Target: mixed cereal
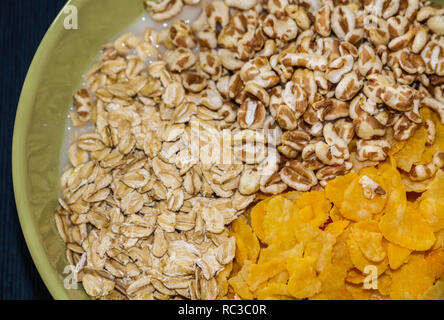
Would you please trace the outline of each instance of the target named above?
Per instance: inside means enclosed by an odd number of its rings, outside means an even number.
[[[75,266],[86,293],[96,299],[284,299],[443,298],[444,248],[444,171],[444,10],[421,0],[367,0],[363,1],[303,0],[247,0],[243,1],[149,0],[143,3],[154,21],[174,19],[185,5],[202,6],[202,13],[195,22],[173,21],[161,32],[147,28],[141,38],[129,32],[104,47],[99,60],[86,75],[86,85],[74,94],[75,111],[70,114],[74,125],[80,128],[92,122],[94,131],[78,135],[68,150],[70,165],[62,176],[60,206],[54,215],[60,235],[67,244],[67,259]],[[375,271],[369,289],[367,276]]]

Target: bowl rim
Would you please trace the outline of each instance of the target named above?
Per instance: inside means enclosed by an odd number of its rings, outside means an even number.
[[[64,11],[69,5],[74,5],[79,8],[83,6],[87,0],[69,0],[64,5],[51,24],[41,41],[29,67],[21,92],[16,113],[13,135],[12,152],[12,166],[13,186],[17,211],[21,227],[22,232],[33,261],[45,285],[53,298],[59,300],[68,300],[70,299],[58,274],[50,263],[41,241],[36,240],[39,236],[35,222],[31,217],[31,211],[29,201],[27,196],[26,175],[26,160],[24,156],[25,152],[26,144],[25,140],[30,123],[32,119],[32,112],[26,112],[32,102],[35,95],[41,69],[40,61],[44,61],[48,53],[54,46],[60,35],[64,30],[63,25],[60,21],[63,17]]]

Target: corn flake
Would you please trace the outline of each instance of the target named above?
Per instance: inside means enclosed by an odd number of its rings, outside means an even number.
[[[250,290],[247,283],[248,276],[250,267],[251,267],[252,263],[251,261],[247,260],[245,260],[242,269],[234,276],[229,279],[228,282],[235,294],[239,295],[242,299],[245,299],[250,300],[254,298],[253,294]]]
[[[387,247],[387,252],[390,268],[394,270],[398,269],[401,265],[405,263],[412,251],[412,250],[397,245],[392,243],[389,243]]]
[[[436,240],[434,245],[433,248],[434,249],[443,248],[444,246],[444,229],[441,230],[435,233],[435,236]]]
[[[300,220],[297,216],[297,209],[294,205],[293,202],[281,196],[270,198],[266,205],[266,214],[264,217],[263,225],[264,233],[264,242],[269,245],[275,244],[280,246],[285,249],[289,249],[295,245],[297,241],[294,233],[292,229],[293,226],[297,226]]]
[[[263,227],[264,219],[266,212],[265,210],[268,199],[265,199],[260,202],[252,209],[251,214],[251,225],[253,229],[254,232],[259,239],[260,241],[265,242],[265,235]]]
[[[428,300],[444,300],[444,280],[439,280],[432,286],[425,291],[421,298],[421,299]]]
[[[389,296],[390,294],[391,287],[392,283],[392,277],[390,272],[388,271],[385,272],[385,273],[381,275],[378,279],[377,286],[379,293],[383,296]]]
[[[427,250],[432,246],[435,240],[432,227],[426,222],[418,210],[416,210],[412,204],[407,202],[405,190],[399,173],[391,164],[382,164],[380,167],[382,176],[387,187],[388,197],[385,209],[385,214],[380,218],[379,227],[384,237],[391,242],[404,247],[414,250]]]
[[[439,170],[436,175],[429,187],[427,191],[423,193],[420,199],[419,209],[426,222],[432,227],[435,232],[440,230],[444,228],[444,172],[441,170]]]
[[[242,266],[244,261],[248,260],[255,263],[259,254],[260,248],[259,242],[256,236],[253,232],[251,228],[244,219],[238,219],[233,222],[232,226],[233,234],[236,239],[236,260],[239,265]]]
[[[325,188],[327,197],[339,208],[341,214],[346,218],[355,221],[365,220],[371,218],[373,214],[377,214],[383,210],[386,201],[385,197],[381,195],[377,195],[372,199],[367,199],[364,195],[362,186],[359,182],[360,178],[365,175],[380,185],[384,188],[384,183],[380,177],[379,177],[375,168],[363,168],[359,175],[353,172],[341,177],[337,178],[329,183]]]
[[[288,257],[288,256],[293,255],[301,256],[302,258],[304,248],[303,244],[298,244],[296,245],[292,248],[285,250],[284,250],[279,246],[275,244],[273,244],[269,246],[265,248],[264,248],[260,251],[260,255],[258,261],[259,264],[268,262],[269,261],[274,259],[278,259],[285,262]]]
[[[278,283],[269,283],[267,286],[257,291],[257,298],[260,300],[286,300],[291,299],[291,296],[288,290],[288,286],[286,284]]]
[[[426,143],[427,139],[427,133],[425,128],[426,127],[422,126],[417,129],[412,137],[408,139],[401,149],[393,155],[398,167],[404,171],[409,172],[414,164],[422,161]]]
[[[362,272],[367,271],[367,266],[376,266],[378,275],[382,274],[387,268],[388,264],[387,259],[385,259],[379,262],[375,262],[370,260],[365,257],[360,249],[359,245],[356,240],[350,238],[347,242],[350,257],[353,264],[358,270]]]
[[[337,220],[339,221],[335,221],[327,225],[325,229],[325,232],[329,233],[335,236],[336,237],[340,236],[348,226],[350,223],[350,221],[346,220]]]
[[[430,178],[422,181],[414,181],[410,179],[408,174],[407,174],[403,172],[401,173],[402,181],[403,183],[407,192],[412,192],[421,193],[427,190],[434,178]]]
[[[348,300],[353,298],[346,288],[345,283],[345,278],[347,274],[346,269],[341,266],[334,264],[330,264],[319,274],[318,278],[321,282],[321,292],[312,297],[312,299],[321,300]]]
[[[290,278],[288,282],[288,290],[291,295],[296,298],[301,299],[308,298],[314,295],[320,291],[321,287],[321,281],[317,278],[315,270],[315,264],[316,260],[311,257],[307,257],[301,258],[297,256],[290,256],[287,260],[287,269],[290,275]]]
[[[410,300],[415,299],[419,299],[426,291],[429,288],[433,285],[435,278],[433,273],[428,266],[427,262],[422,254],[418,253],[413,253],[410,258],[409,261],[400,268],[392,273],[392,281],[390,293],[390,297],[395,300],[406,299]]]
[[[345,270],[347,270],[346,271],[350,269],[354,266],[349,253],[347,242],[350,232],[350,230],[345,230],[345,232],[338,237],[332,251],[332,264],[339,266]]]
[[[422,159],[421,163],[424,164],[431,162],[434,154],[438,151],[444,151],[444,126],[441,122],[437,114],[428,108],[421,108],[420,113],[424,120],[431,120],[435,123],[435,127],[436,131],[434,144],[430,146],[426,146],[424,151],[422,155]]]
[[[348,291],[351,295],[353,300],[380,300],[381,298],[379,294],[376,290],[366,289],[360,284],[356,285],[347,283],[346,287]]]
[[[233,268],[233,262],[231,262],[227,265],[226,265],[224,269],[217,275],[216,280],[218,284],[219,291],[218,295],[218,299],[219,299],[227,295],[229,287],[228,282],[228,278]]]
[[[356,269],[351,269],[347,274],[346,278],[345,279],[346,282],[354,284],[362,284],[367,276],[363,274],[363,273]]]
[[[357,243],[361,251],[365,258],[371,261],[378,262],[382,261],[386,257],[386,253],[382,243],[383,237],[379,230],[378,225],[376,221],[365,221],[363,222],[358,222],[352,226],[352,237]]]
[[[328,220],[329,216],[329,212],[331,208],[331,202],[326,199],[325,192],[321,191],[311,191],[303,194],[297,198],[295,202],[296,206],[299,210],[298,214],[301,219],[311,224],[316,227],[320,227]]]
[[[330,219],[334,222],[340,221],[344,221],[345,219],[340,213],[339,208],[334,205],[333,205],[329,213]]]
[[[335,236],[325,232],[321,232],[316,238],[309,242],[305,244],[304,256],[314,257],[316,260],[315,268],[317,272],[322,272],[327,265],[331,263],[331,261],[333,246],[336,242],[336,238]]]
[[[416,210],[409,205],[400,205],[394,210],[386,213],[381,219],[379,226],[385,238],[394,243],[412,250],[417,250],[422,251],[430,249],[433,245],[435,241],[435,238],[432,227],[424,220],[419,211]]]
[[[259,286],[275,276],[281,273],[286,269],[284,264],[278,259],[274,259],[262,264],[254,264],[250,267],[249,274],[247,282],[251,290],[252,291],[256,291]]]
[[[440,278],[443,276],[444,272],[444,249],[440,248],[440,249],[430,251],[426,256],[426,260],[430,270],[432,271],[435,277],[436,278]]]

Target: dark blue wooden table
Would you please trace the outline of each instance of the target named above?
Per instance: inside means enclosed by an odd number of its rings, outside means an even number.
[[[50,295],[36,270],[26,246],[20,227],[17,215],[13,191],[11,167],[11,153],[14,122],[18,100],[27,71],[36,50],[47,29],[67,0],[0,0],[0,61],[1,65],[0,78],[0,206],[1,210],[0,231],[0,299],[51,299]]]

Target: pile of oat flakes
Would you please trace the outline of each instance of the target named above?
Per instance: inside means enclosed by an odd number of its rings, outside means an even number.
[[[361,1],[282,0],[208,1],[184,0],[186,5],[203,5],[202,15],[194,22],[176,21],[160,32],[148,28],[142,37],[127,33],[105,46],[99,60],[85,76],[86,86],[74,94],[75,112],[70,113],[73,124],[79,128],[93,122],[95,131],[78,136],[68,150],[70,165],[61,178],[62,195],[55,219],[60,235],[67,244],[67,258],[79,271],[79,278],[89,296],[102,299],[216,299],[226,296],[229,272],[224,268],[234,260],[236,243],[229,230],[232,222],[245,213],[261,194],[279,194],[290,188],[298,191],[321,190],[332,179],[385,160],[392,146],[413,136],[418,128],[425,126],[432,144],[434,137],[434,122],[423,122],[419,109],[425,106],[435,111],[444,121],[444,37],[444,9],[431,7],[419,0],[369,0]],[[155,21],[171,19],[183,9],[183,0],[147,0],[144,5]],[[442,162],[413,166],[407,174],[412,181],[422,181],[432,177]]]

